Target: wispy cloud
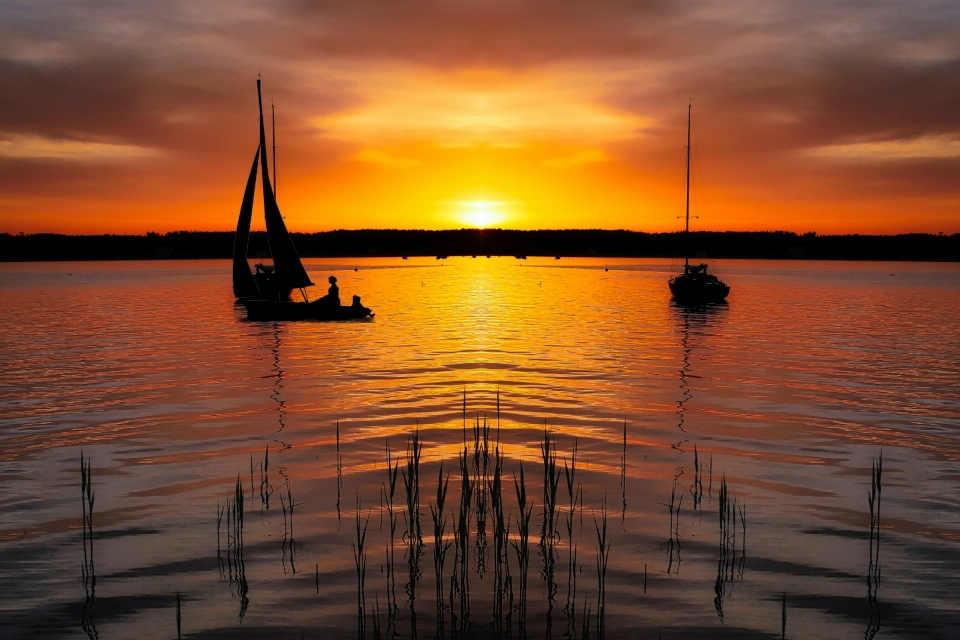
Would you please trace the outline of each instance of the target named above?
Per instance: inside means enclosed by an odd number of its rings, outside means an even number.
[[[828,145],[806,150],[804,156],[840,161],[861,162],[883,162],[904,160],[960,158],[960,138],[953,135],[940,135],[938,136],[924,136],[915,138]]]
[[[15,135],[0,138],[0,157],[32,159],[43,159],[76,162],[115,162],[156,158],[162,155],[158,150],[140,146],[64,139],[56,139],[34,136]]]
[[[618,140],[634,137],[651,122],[649,118],[603,104],[601,98],[604,87],[596,78],[583,77],[581,81],[571,81],[579,74],[576,69],[544,69],[535,74],[511,74],[479,70],[447,75],[426,73],[411,67],[395,67],[386,72],[370,73],[367,88],[359,90],[362,97],[356,106],[313,119],[313,124],[331,137],[360,142],[388,139],[396,141],[425,140],[445,146],[489,145],[494,146],[520,146],[530,141],[563,139],[592,142]]]

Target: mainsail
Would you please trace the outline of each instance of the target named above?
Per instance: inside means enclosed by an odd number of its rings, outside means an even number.
[[[233,259],[233,290],[235,297],[240,298],[258,296],[259,292],[247,261],[247,255],[250,230],[260,148],[254,158],[241,205],[236,232]]]
[[[291,289],[313,286],[304,268],[287,230],[280,212],[270,183],[266,151],[262,106],[260,91],[260,82],[258,78],[258,102],[260,106],[260,159],[264,197],[264,211],[268,240],[275,268],[275,276],[279,286]]]

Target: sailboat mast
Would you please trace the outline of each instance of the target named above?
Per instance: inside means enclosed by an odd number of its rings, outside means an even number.
[[[686,220],[685,231],[685,271],[689,264],[689,224],[690,202],[690,184],[691,162],[691,129],[692,107],[692,99],[688,107],[688,130],[686,152],[686,211],[685,216]]]

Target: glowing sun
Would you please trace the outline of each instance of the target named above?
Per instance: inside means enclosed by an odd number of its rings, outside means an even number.
[[[507,217],[504,208],[505,203],[497,201],[483,200],[472,200],[470,201],[464,201],[459,203],[459,213],[457,217],[460,222],[466,225],[479,228],[486,228],[497,224],[501,222]]]

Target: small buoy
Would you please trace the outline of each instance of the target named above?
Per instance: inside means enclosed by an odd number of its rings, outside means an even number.
[[[608,268],[605,264],[605,269],[604,269],[606,273],[608,270]]]
[[[354,271],[357,272],[358,270],[358,266],[355,266],[355,267]]]

